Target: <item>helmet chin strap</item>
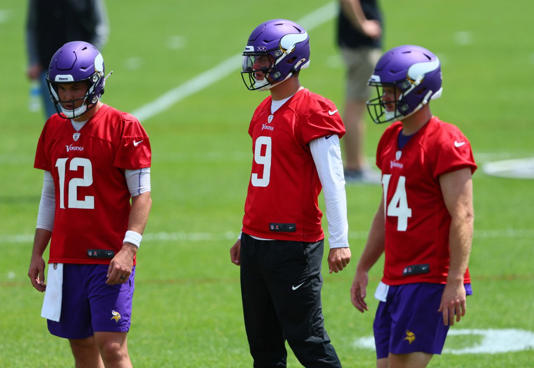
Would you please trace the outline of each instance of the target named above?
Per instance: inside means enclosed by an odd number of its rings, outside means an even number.
[[[273,84],[267,81],[267,84],[266,84],[260,88],[256,89],[259,91],[262,91],[269,90],[274,87],[284,82],[288,79],[293,75],[293,72],[292,72],[288,74],[284,79]],[[267,79],[268,78],[264,79],[267,80]],[[258,83],[257,81],[256,83]]]
[[[441,87],[437,92],[433,94],[433,91],[429,90],[420,103],[409,113],[405,115],[400,114],[401,113],[396,110],[392,113],[398,112],[399,114],[399,115],[394,116],[397,118],[404,119],[412,115],[416,112],[418,111],[425,105],[430,101],[428,100],[436,99],[440,97],[441,97],[442,89]],[[388,117],[387,111],[386,113],[386,117]]]
[[[295,70],[300,66],[299,70],[302,69],[309,67],[310,60],[306,61],[307,60],[303,58],[297,62],[293,68],[293,71],[292,71],[282,80],[273,84],[268,83],[267,85],[260,89],[259,90],[261,91],[268,90],[284,82],[293,76]]]
[[[63,115],[67,118],[71,119],[79,117],[85,113],[88,109],[86,104],[82,104],[81,106],[72,110],[63,108],[60,104],[60,108]]]

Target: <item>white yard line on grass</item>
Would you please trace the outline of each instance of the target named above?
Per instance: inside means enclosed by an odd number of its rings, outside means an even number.
[[[448,341],[453,336],[463,336],[470,335],[474,336],[472,346],[467,343],[462,344],[466,347],[460,348],[447,348],[447,341],[445,345],[444,353],[459,354],[494,354],[521,351],[534,349],[534,333],[531,331],[516,329],[458,329],[454,328],[449,330],[448,337]],[[353,344],[355,347],[375,350],[374,338],[371,336],[356,339]],[[477,343],[476,337],[482,338]]]
[[[222,79],[240,67],[243,55],[239,54],[231,57],[225,60],[213,68],[199,75],[177,87],[165,93],[153,101],[135,110],[132,114],[137,117],[140,121],[144,122],[154,116],[166,110],[178,102],[187,97],[206,88]],[[337,2],[331,2],[306,15],[296,22],[309,31],[330,20],[336,15],[337,9]]]
[[[216,233],[216,232],[160,232],[156,233],[146,233],[143,237],[144,241],[170,242],[180,241],[201,242],[227,240],[233,240],[237,239],[237,233],[233,232]],[[475,230],[474,239],[500,238],[534,238],[534,230],[530,229],[500,229],[496,230]],[[7,244],[13,244],[26,243],[31,244],[33,241],[33,235],[29,234],[24,234],[4,235],[0,234],[0,246]],[[367,236],[367,232],[363,231],[357,232],[349,232],[349,239],[365,239]]]

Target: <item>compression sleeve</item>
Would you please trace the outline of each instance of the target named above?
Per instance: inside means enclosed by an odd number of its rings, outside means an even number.
[[[50,231],[52,231],[54,223],[55,211],[55,191],[53,179],[51,173],[48,171],[44,171],[43,185],[37,220],[36,228],[44,229]]]
[[[330,248],[348,247],[348,231],[347,210],[344,175],[340,149],[339,137],[335,134],[334,135],[322,137],[312,140],[309,145],[316,168],[323,188],[326,210],[326,215],[328,223],[329,239]]]
[[[125,176],[130,194],[134,197],[139,195],[145,192],[151,191],[150,172],[150,168],[141,168],[143,169],[131,170],[125,170]]]

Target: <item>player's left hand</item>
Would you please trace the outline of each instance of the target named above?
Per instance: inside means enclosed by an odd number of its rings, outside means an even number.
[[[459,322],[466,312],[466,291],[463,282],[448,282],[446,285],[442,295],[440,306],[438,311],[442,312],[444,325],[454,325],[456,317],[456,322]]]
[[[351,255],[350,248],[346,247],[340,248],[332,248],[330,249],[328,258],[329,270],[330,273],[334,272],[338,272],[344,269],[350,261]]]
[[[136,253],[137,248],[133,245],[128,243],[124,243],[120,251],[114,256],[110,262],[108,269],[107,275],[106,284],[111,285],[120,284],[125,282],[128,280],[133,268],[133,260]]]

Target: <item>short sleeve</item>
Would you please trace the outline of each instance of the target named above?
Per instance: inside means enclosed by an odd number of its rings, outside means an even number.
[[[47,142],[47,133],[49,125],[48,123],[44,126],[38,141],[35,158],[34,163],[35,168],[44,170],[51,171],[50,157],[48,151],[47,153],[46,147],[50,145]]]
[[[113,165],[117,167],[130,170],[134,170],[142,168],[146,168],[151,166],[151,148],[149,138],[146,132],[138,120],[131,115],[125,114],[123,133],[120,138],[120,143],[114,159]]]
[[[382,172],[383,170],[381,158],[382,156],[382,148],[384,144],[385,136],[385,134],[383,134],[377,146],[376,155],[376,165]]]
[[[439,151],[435,153],[435,163],[433,171],[433,175],[436,180],[441,175],[450,172],[458,170],[462,168],[469,167],[472,173],[474,173],[477,167],[474,158],[470,143],[463,133],[459,129],[452,125],[448,125],[448,129],[440,135],[438,147]]]
[[[312,140],[325,136],[335,134],[341,138],[345,133],[345,127],[337,108],[331,101],[318,95],[311,94],[310,98],[303,102],[309,106],[300,106],[308,111],[304,114],[305,117],[302,122],[300,134],[302,140],[304,144],[308,144]]]
[[[400,123],[394,123],[386,128],[379,141],[377,146],[376,157],[376,165],[382,172],[384,169],[384,165],[382,161],[383,155],[384,150],[391,140],[398,136],[398,133],[401,128]]]

